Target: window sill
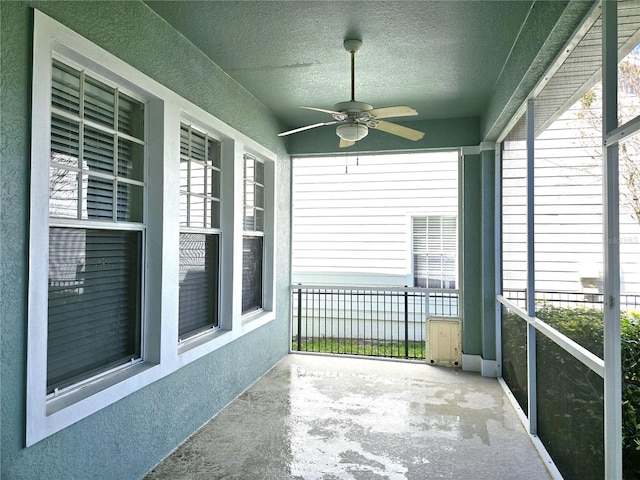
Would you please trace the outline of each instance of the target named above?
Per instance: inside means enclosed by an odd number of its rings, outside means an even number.
[[[221,338],[223,340],[232,331],[218,328],[207,332],[187,339],[179,343],[178,348],[178,354],[181,355],[196,349],[201,349],[201,347],[206,346],[217,340],[219,341],[215,343],[220,343]]]
[[[261,310],[252,311],[242,316],[242,332],[246,333],[255,329],[275,319],[275,313],[272,311],[266,311],[261,309]]]
[[[49,399],[46,402],[46,414],[49,416],[81,402],[118,384],[149,370],[158,365],[147,362],[142,362],[131,366],[123,368],[117,372],[97,378],[93,381],[76,389]]]
[[[28,392],[27,415],[26,447],[30,446],[55,433],[118,401],[145,386],[150,384],[163,376],[160,365],[148,362],[142,362],[123,369],[114,374],[99,378],[93,382],[50,399],[45,399],[43,393]]]

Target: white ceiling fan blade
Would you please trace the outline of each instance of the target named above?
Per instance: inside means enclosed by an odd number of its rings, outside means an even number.
[[[388,107],[377,108],[366,112],[378,119],[387,118],[418,115],[418,112],[414,109],[410,107],[406,106],[392,106]]]
[[[321,126],[331,125],[339,122],[335,121],[330,121],[328,122],[323,122],[310,125],[279,133],[278,136],[284,136],[296,133],[302,131],[310,129]]]
[[[389,133],[411,140],[415,141],[419,140],[423,138],[425,134],[422,132],[413,129],[389,122],[383,121],[377,121],[375,128],[383,131]]]
[[[341,138],[339,144],[339,148],[344,148],[349,147],[355,144],[355,141],[349,141]]]
[[[337,114],[339,115],[345,112],[339,112],[331,110],[313,107],[309,107],[303,106],[299,108],[317,111],[330,114],[332,115]]]

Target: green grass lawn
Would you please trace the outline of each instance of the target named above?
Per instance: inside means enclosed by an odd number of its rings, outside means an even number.
[[[404,358],[425,360],[425,342],[408,341],[408,356],[405,348],[405,343],[398,341],[372,340],[361,340],[345,338],[332,338],[328,337],[316,338],[303,338],[298,349],[297,339],[294,337],[292,344],[292,350],[309,352],[342,354],[396,358]]]

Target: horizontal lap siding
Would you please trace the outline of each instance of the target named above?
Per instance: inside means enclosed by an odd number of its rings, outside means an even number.
[[[293,158],[293,278],[306,278],[306,274],[368,274],[370,282],[376,283],[375,276],[398,276],[401,282],[409,281],[411,273],[411,215],[457,215],[458,152],[365,156],[355,157]]]
[[[535,139],[535,176],[534,180],[535,206],[535,265],[537,290],[583,291],[581,278],[602,276],[603,269],[603,217],[602,172],[598,141],[600,133],[578,117],[579,110],[575,108],[568,111]],[[503,213],[502,220],[503,242],[503,281],[505,289],[524,289],[526,285],[526,168],[524,141],[511,141],[507,138],[503,155]],[[621,249],[622,291],[640,292],[639,266],[640,262],[640,226],[625,211],[621,205]]]

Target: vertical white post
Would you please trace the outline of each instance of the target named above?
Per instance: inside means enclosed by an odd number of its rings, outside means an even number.
[[[502,251],[501,247],[502,243],[502,180],[501,182],[502,167],[501,144],[496,144],[495,149],[495,171],[494,182],[495,186],[494,201],[494,252],[495,264],[494,268],[495,274],[495,289],[496,295],[502,295]],[[496,325],[495,329],[496,335],[496,364],[497,369],[496,373],[498,377],[502,377],[502,333],[501,329],[502,325],[502,304],[497,301],[495,303],[495,311]]]
[[[527,123],[527,134],[526,138],[527,152],[527,179],[526,184],[527,194],[527,312],[530,317],[535,316],[535,244],[534,227],[535,223],[534,210],[534,139],[535,135],[534,122],[534,99],[529,99],[527,103],[526,119]],[[528,409],[529,433],[537,435],[537,384],[536,361],[536,331],[534,326],[529,324],[527,332],[527,356],[528,378]]]
[[[617,128],[617,63],[617,1],[603,1],[603,23],[602,58],[603,70],[603,154],[604,222],[604,354],[605,374],[604,378],[605,478],[609,480],[617,480],[622,478],[622,403],[620,305],[619,232],[619,183],[618,144],[606,146],[604,140],[609,132]]]

